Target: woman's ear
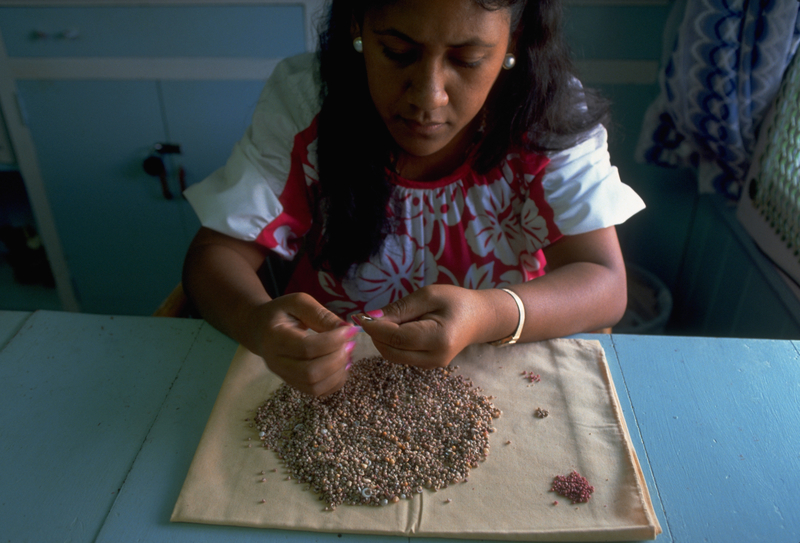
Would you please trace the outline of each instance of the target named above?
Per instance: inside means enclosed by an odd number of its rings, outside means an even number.
[[[362,35],[361,30],[361,26],[356,19],[355,14],[351,19],[351,23],[350,27],[351,37],[354,40]]]

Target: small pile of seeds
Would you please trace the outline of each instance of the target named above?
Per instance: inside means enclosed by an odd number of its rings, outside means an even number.
[[[551,491],[559,494],[571,500],[573,504],[578,503],[584,503],[588,501],[595,490],[593,486],[589,484],[588,480],[575,471],[572,471],[569,475],[565,476],[560,475],[555,477],[552,484]]]
[[[539,374],[536,374],[532,371],[523,371],[521,375],[531,383],[537,383],[541,381],[541,378]]]
[[[391,363],[378,356],[354,362],[348,381],[342,389],[324,398],[308,397],[283,383],[256,412],[255,422],[264,447],[275,451],[285,464],[291,477],[319,495],[330,510],[341,504],[385,505],[407,499],[427,488],[435,491],[459,482],[466,482],[470,470],[489,455],[488,435],[494,431],[491,421],[502,414],[470,381],[451,373],[458,368],[425,370]]]
[[[548,416],[549,416],[549,411],[538,406],[534,413],[534,415],[538,418],[544,418]]]

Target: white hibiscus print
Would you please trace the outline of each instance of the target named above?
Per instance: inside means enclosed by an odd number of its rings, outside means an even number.
[[[470,188],[467,197],[467,205],[470,211],[476,217],[466,226],[466,237],[471,250],[480,256],[485,257],[491,253],[506,266],[516,266],[518,262],[518,254],[525,245],[518,218],[514,211],[516,198],[507,182],[501,179],[489,185]]]
[[[380,254],[358,267],[355,277],[343,281],[343,287],[347,296],[352,300],[366,303],[366,310],[382,307],[428,284],[434,283],[438,275],[436,263],[428,251],[417,246],[412,239],[406,236],[389,235],[386,239]]]
[[[466,272],[463,287],[476,290],[481,289],[487,289],[496,287],[493,281],[494,267],[494,263],[491,262],[479,267],[474,262]]]
[[[540,260],[533,254],[526,252],[521,255],[520,259],[523,269],[527,272],[534,274],[540,270],[542,266]]]
[[[540,215],[538,207],[534,201],[530,198],[526,200],[523,206],[521,218],[522,226],[522,230],[526,238],[529,251],[533,253],[537,251],[546,245],[549,232],[546,220]]]
[[[430,245],[436,236],[436,257],[440,257],[446,246],[446,226],[452,226],[457,224],[462,220],[465,200],[461,181],[446,186],[428,190],[410,189],[399,189],[399,199],[404,209],[402,220],[406,231],[411,237],[426,245]]]
[[[283,225],[276,228],[273,233],[273,236],[277,244],[276,247],[270,248],[276,253],[287,259],[292,259],[297,253],[297,248],[296,237],[289,225]]]
[[[500,282],[496,286],[496,288],[502,288],[523,283],[527,280],[520,271],[516,270],[510,270],[500,275]]]

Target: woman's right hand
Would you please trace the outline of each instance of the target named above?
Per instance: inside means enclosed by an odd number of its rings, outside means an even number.
[[[347,379],[352,350],[355,345],[353,338],[359,329],[336,316],[311,296],[303,293],[297,293],[281,296],[252,309],[246,320],[246,328],[243,332],[247,342],[245,347],[264,358],[269,368],[289,385],[305,393],[317,396],[327,395],[340,389]]]
[[[353,346],[352,339],[358,329],[340,319],[308,294],[290,294],[272,300],[266,292],[257,273],[266,256],[266,249],[252,241],[239,240],[204,227],[196,235],[187,253],[184,267],[183,286],[198,311],[213,326],[266,360],[268,367],[290,385],[303,392],[318,396],[332,393],[342,387],[347,377],[347,367]]]

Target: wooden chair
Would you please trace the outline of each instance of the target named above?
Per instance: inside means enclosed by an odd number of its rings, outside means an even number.
[[[168,296],[154,312],[151,316],[158,317],[190,318],[192,313],[189,300],[184,291],[181,283],[179,283]]]

